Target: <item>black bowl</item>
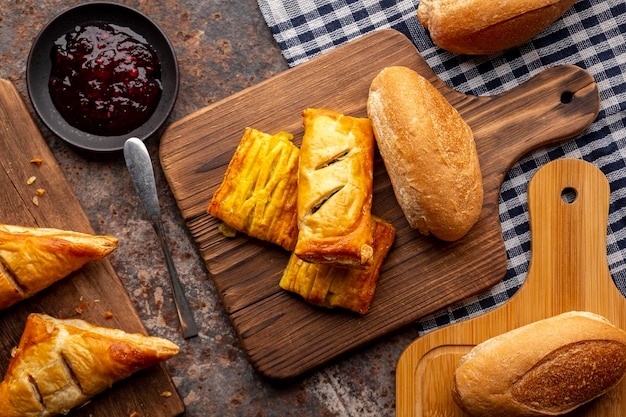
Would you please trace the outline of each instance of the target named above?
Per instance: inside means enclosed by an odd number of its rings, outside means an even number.
[[[136,10],[120,4],[108,2],[94,2],[76,6],[61,13],[45,26],[34,41],[29,54],[26,73],[28,93],[35,110],[47,127],[55,134],[67,142],[79,148],[90,151],[103,152],[122,150],[124,143],[129,137],[137,137],[143,140],[147,139],[162,127],[172,110],[178,94],[179,82],[178,65],[173,47],[162,30],[149,18]],[[58,111],[52,101],[48,86],[51,70],[51,51],[56,40],[76,27],[86,22],[99,22],[113,24],[129,28],[146,39],[156,52],[161,65],[162,94],[156,109],[149,119],[142,125],[124,135],[114,136],[100,136],[82,131],[67,123]]]

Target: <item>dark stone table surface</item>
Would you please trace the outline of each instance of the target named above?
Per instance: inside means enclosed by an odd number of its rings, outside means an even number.
[[[171,339],[182,347],[180,354],[167,362],[167,367],[186,406],[185,416],[352,416],[367,417],[392,416],[395,412],[395,367],[402,352],[419,334],[413,327],[387,337],[368,347],[346,355],[308,374],[287,382],[270,381],[256,372],[245,357],[212,282],[185,225],[158,164],[155,168],[163,218],[174,260],[199,323],[200,336],[189,340],[182,339],[169,286],[169,277],[161,249],[129,177],[121,154],[103,157],[85,154],[71,147],[48,131],[35,114],[29,100],[25,82],[27,57],[33,40],[46,23],[65,8],[83,2],[62,0],[6,0],[2,5],[0,15],[0,78],[11,80],[22,96],[98,234],[111,234],[120,238],[120,246],[109,258],[150,334]],[[118,2],[138,9],[156,21],[166,33],[176,50],[181,76],[179,95],[169,123],[284,71],[288,67],[263,18],[255,0],[127,0]],[[158,161],[159,137],[146,141],[153,161]]]

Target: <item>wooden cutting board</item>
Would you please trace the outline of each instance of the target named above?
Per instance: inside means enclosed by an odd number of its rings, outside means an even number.
[[[51,227],[88,233],[95,233],[72,189],[28,111],[21,97],[12,83],[6,80],[0,80],[0,168],[0,223],[14,224],[38,227]],[[0,374],[4,377],[12,350],[19,342],[27,315],[32,312],[42,312],[58,318],[81,318],[97,325],[118,328],[132,332],[147,333],[116,273],[108,260],[90,262],[80,270],[63,279],[33,298],[22,302],[5,311],[0,313]],[[125,381],[120,382],[85,406],[69,414],[74,417],[85,416],[128,417],[135,410],[142,416],[170,417],[182,414],[184,406],[164,365],[160,365],[138,373]],[[35,206],[33,200],[36,188],[42,188],[46,191]],[[43,161],[40,167],[29,162],[36,157]],[[110,319],[105,319],[104,315],[107,310],[115,315]],[[37,177],[32,186],[26,183],[31,176]],[[168,390],[173,395],[167,398],[160,395]],[[85,311],[79,315],[76,309],[81,307]]]
[[[511,165],[521,156],[533,148],[567,139],[583,131],[596,117],[599,106],[598,92],[592,76],[578,67],[560,66],[546,70],[520,86],[497,96],[477,97],[456,92],[438,79],[406,36],[392,30],[383,30],[368,35],[188,116],[170,125],[161,138],[160,158],[165,174],[186,223],[197,244],[245,352],[256,370],[271,378],[289,378],[300,374],[344,353],[375,340],[445,306],[488,288],[502,279],[506,271],[506,255],[500,227],[498,204],[500,186]],[[363,317],[344,312],[316,309],[280,289],[278,284],[289,255],[286,251],[247,237],[225,238],[218,230],[219,221],[206,214],[206,210],[247,125],[272,134],[282,129],[295,134],[295,144],[300,145],[303,131],[301,113],[305,107],[323,107],[355,116],[366,116],[366,101],[370,82],[381,69],[391,65],[403,65],[414,69],[429,79],[459,111],[474,131],[484,179],[485,199],[479,223],[462,239],[451,244],[422,236],[410,228],[398,206],[380,158],[375,160],[373,213],[393,223],[397,230],[397,237],[384,265],[370,311]]]
[[[619,327],[626,328],[626,300],[616,287],[610,274],[606,252],[606,238],[610,190],[608,181],[602,172],[590,163],[580,160],[564,159],[551,162],[539,169],[530,182],[528,190],[528,201],[531,229],[531,257],[528,276],[520,290],[504,305],[481,316],[430,333],[412,343],[402,355],[397,365],[396,384],[397,417],[413,416],[418,417],[434,416],[459,417],[466,415],[455,405],[451,395],[452,374],[460,358],[480,342],[526,324],[571,310],[588,311],[602,315]],[[626,379],[614,391],[566,415],[592,417],[616,417],[626,415]]]

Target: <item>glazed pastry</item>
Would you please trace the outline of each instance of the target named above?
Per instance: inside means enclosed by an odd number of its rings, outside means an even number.
[[[49,417],[67,413],[72,409],[83,404],[115,383],[128,377],[136,371],[147,368],[172,357],[179,352],[178,346],[166,339],[125,332],[121,330],[95,326],[80,319],[61,320],[42,314],[32,314],[28,318],[19,345],[12,354],[4,380],[0,384],[0,416],[5,417]]]
[[[312,263],[328,263],[354,268],[367,268],[373,255],[371,226],[374,138],[371,124],[368,119],[346,116],[334,111],[319,109],[307,109],[303,112],[304,122],[304,134],[302,142],[298,175],[298,194],[297,205],[299,234],[294,252],[302,260]]]
[[[373,216],[372,220],[373,230],[373,242],[374,254],[370,267],[366,269],[349,269],[337,267],[327,264],[318,264],[308,263],[292,254],[279,286],[285,290],[299,294],[305,300],[311,304],[328,308],[338,307],[350,310],[363,315],[368,311],[374,294],[382,264],[395,238],[395,228],[389,223]]]
[[[99,236],[50,228],[37,228],[0,224],[0,310],[4,310],[14,304],[35,294],[80,268],[89,261],[102,259],[110,253],[117,247],[118,239],[110,236]]]
[[[251,128],[247,128],[229,164],[223,181],[213,196],[206,212],[221,220],[233,229],[262,240],[277,244],[288,250],[293,250],[298,232],[296,220],[297,174],[299,150],[292,142],[293,136],[285,132],[270,135]]]

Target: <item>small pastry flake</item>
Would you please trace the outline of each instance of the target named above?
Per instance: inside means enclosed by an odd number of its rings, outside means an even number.
[[[283,289],[300,295],[308,302],[314,305],[329,308],[340,307],[364,315],[368,310],[374,294],[382,264],[395,238],[395,228],[389,223],[373,216],[372,220],[373,232],[373,259],[368,269],[352,269],[337,267],[330,264],[320,264],[308,263],[292,254],[279,285]]]
[[[312,263],[328,263],[355,268],[366,268],[370,263],[372,256],[371,212],[373,185],[374,134],[369,119],[346,116],[334,111],[321,109],[307,109],[303,112],[304,122],[304,134],[302,142],[298,178],[298,194],[297,205],[299,233],[294,253],[303,260]]]
[[[121,330],[95,326],[80,319],[61,320],[42,314],[30,314],[28,318],[19,345],[12,356],[4,379],[0,384],[0,416],[5,417],[50,417],[68,413],[72,409],[83,404],[115,383],[130,376],[136,371],[147,368],[170,358],[178,353],[179,347],[166,339],[125,332]]]
[[[110,236],[98,236],[82,233],[51,228],[37,228],[0,224],[0,310],[3,310],[22,300],[30,297],[77,270],[89,261],[102,259],[114,250],[118,244],[118,239]]]
[[[296,217],[297,177],[298,162],[300,151],[292,142],[293,136],[285,132],[270,135],[252,128],[247,128],[229,164],[223,181],[215,193],[207,210],[209,214],[221,220],[233,229],[253,237],[279,245],[288,250],[293,250],[298,232]]]

